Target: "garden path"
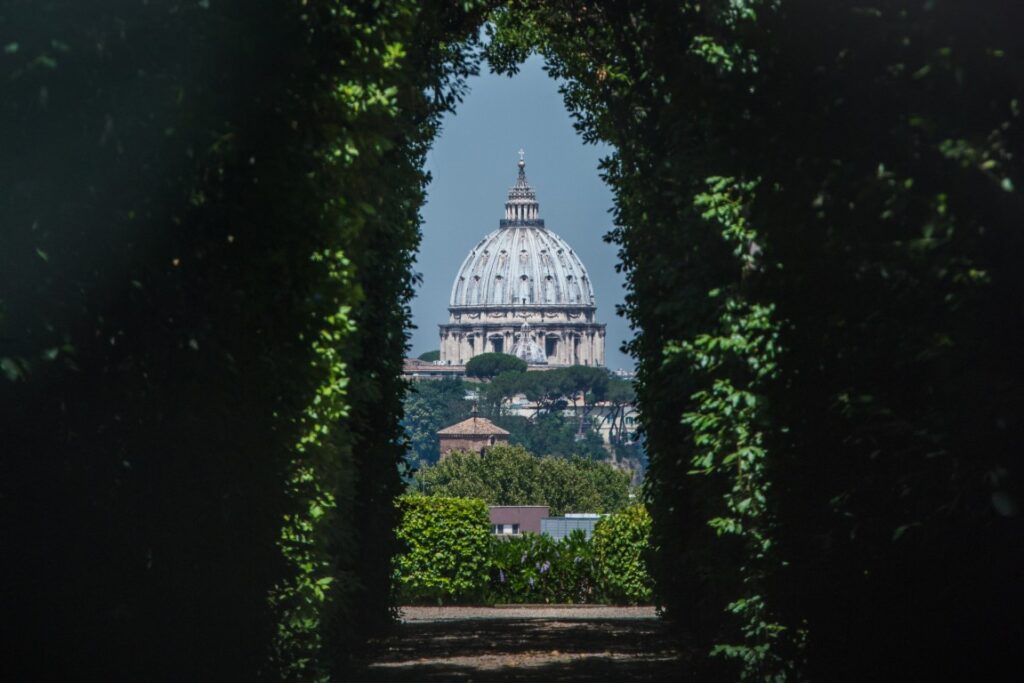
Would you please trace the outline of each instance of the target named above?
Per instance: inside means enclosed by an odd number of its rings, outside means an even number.
[[[486,683],[505,681],[581,682],[586,681],[684,681],[685,658],[651,607],[565,606],[533,606],[465,607],[405,607],[394,633],[372,643],[360,679],[369,682],[452,681]]]

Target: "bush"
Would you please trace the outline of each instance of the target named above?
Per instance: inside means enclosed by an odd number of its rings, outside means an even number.
[[[650,517],[641,505],[599,520],[593,538],[588,541],[581,529],[560,540],[534,533],[511,537],[491,536],[486,505],[479,499],[407,495],[397,501],[402,521],[396,535],[407,549],[395,559],[395,597],[403,604],[483,602],[505,604],[542,603],[641,603],[650,601],[652,594],[645,556],[650,532]]]
[[[397,503],[402,521],[396,535],[407,549],[395,559],[395,582],[398,600],[409,603],[430,602],[468,602],[481,600],[486,585],[491,538],[487,506],[481,500],[410,495],[399,498]]]
[[[650,545],[651,519],[646,509],[641,505],[634,505],[618,513],[607,516],[598,521],[591,541],[594,563],[597,569],[597,581],[603,601],[614,603],[640,603],[649,601],[652,596],[652,580],[648,571],[647,556]]]
[[[576,530],[564,539],[557,541],[548,536],[529,533],[519,537],[503,538],[495,537],[492,543],[490,578],[488,596],[491,601],[499,603],[592,603],[595,598],[595,569],[590,544],[581,530]]]

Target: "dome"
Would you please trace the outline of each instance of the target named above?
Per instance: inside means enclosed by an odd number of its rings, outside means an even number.
[[[518,307],[573,306],[594,307],[595,300],[590,278],[581,260],[562,238],[545,228],[543,220],[538,218],[538,206],[535,193],[526,180],[524,160],[520,159],[518,181],[509,192],[504,221],[500,221],[499,229],[487,235],[469,252],[455,278],[450,301],[450,307],[476,307],[485,306]]]

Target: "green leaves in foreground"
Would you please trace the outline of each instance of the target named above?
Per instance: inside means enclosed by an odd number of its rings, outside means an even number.
[[[491,537],[487,505],[479,499],[408,495],[399,499],[397,504],[401,513],[398,537],[406,550],[395,559],[396,591],[400,601],[461,602],[482,600],[487,583]]]

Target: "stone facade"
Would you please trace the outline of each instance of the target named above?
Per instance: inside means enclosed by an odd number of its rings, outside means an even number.
[[[592,285],[585,266],[569,245],[561,237],[545,228],[534,191],[527,183],[524,160],[520,158],[518,182],[509,192],[505,215],[497,230],[488,235],[469,252],[453,284],[448,322],[440,326],[440,359],[443,364],[462,365],[474,356],[489,352],[515,353],[532,365],[564,366],[577,364],[603,366],[605,362],[605,325],[595,321],[596,307]]]

